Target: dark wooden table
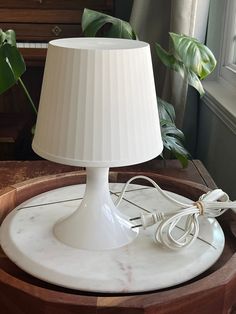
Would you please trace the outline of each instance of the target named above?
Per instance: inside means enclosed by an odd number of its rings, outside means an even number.
[[[198,160],[189,161],[189,164],[187,168],[183,169],[177,160],[168,160],[164,162],[163,160],[153,160],[145,163],[133,166],[118,168],[111,168],[110,171],[137,171],[154,172],[164,176],[183,180],[187,180],[204,185],[212,189],[216,187],[215,183],[201,162]],[[44,160],[37,160],[33,161],[0,161],[0,189],[13,184],[19,183],[23,181],[41,176],[56,174],[84,169],[75,167],[62,165]]]
[[[190,281],[172,288],[141,294],[122,294],[118,295],[89,293],[62,288],[39,280],[25,273],[10,261],[4,254],[0,252],[0,313],[5,314],[95,314],[166,314],[171,313],[180,314],[236,313],[236,267],[235,214],[229,211],[221,217],[219,221],[224,231],[226,240],[224,252],[217,262],[204,273]],[[61,186],[85,182],[85,173],[82,168],[71,167],[40,160],[41,161],[7,162],[0,162],[0,179],[1,183],[0,198],[0,223],[6,214],[23,201],[39,193]],[[167,161],[165,168],[162,160],[156,160],[133,167],[117,168],[110,174],[110,182],[125,182],[135,174],[142,172],[152,178],[163,188],[191,198],[196,199],[208,190],[216,187],[213,180],[200,161],[196,160],[192,161],[187,169],[182,169],[177,161]]]

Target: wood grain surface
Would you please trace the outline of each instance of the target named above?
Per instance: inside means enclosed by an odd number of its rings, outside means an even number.
[[[154,159],[151,161],[128,167],[112,168],[109,170],[122,172],[127,171],[141,171],[155,173],[169,177],[184,180],[192,181],[206,186],[212,189],[217,187],[211,177],[203,165],[199,160],[195,160],[189,161],[188,167],[183,169],[177,160],[166,160],[166,161]],[[0,189],[7,186],[27,180],[33,178],[46,175],[55,174],[79,170],[84,169],[82,168],[63,165],[44,160],[35,160],[33,161],[0,161]]]

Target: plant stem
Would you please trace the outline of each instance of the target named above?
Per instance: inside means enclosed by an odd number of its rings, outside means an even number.
[[[27,97],[31,105],[33,110],[37,117],[37,113],[38,113],[33,101],[25,85],[21,79],[20,77],[18,80]]]

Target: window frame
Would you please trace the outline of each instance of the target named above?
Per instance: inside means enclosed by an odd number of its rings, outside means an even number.
[[[236,87],[236,64],[236,60],[232,60],[236,57],[236,39],[232,39],[236,36],[236,0],[225,0],[225,8],[223,18],[223,38],[221,44],[221,50],[219,64],[219,77],[225,80],[234,87]]]
[[[226,42],[229,37],[227,33],[226,25],[230,22],[226,20],[227,15],[227,11],[229,0],[211,0],[210,6],[208,26],[206,44],[215,55],[217,62],[217,67],[210,76],[203,81],[203,85],[205,92],[205,94],[201,100],[201,105],[206,105],[225,125],[225,127],[230,128],[233,133],[236,134],[236,105],[235,101],[236,97],[236,74],[229,68],[230,64],[227,58],[227,53]]]

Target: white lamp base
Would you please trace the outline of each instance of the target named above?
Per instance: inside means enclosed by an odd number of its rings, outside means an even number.
[[[131,229],[132,225],[128,220],[128,217],[121,213],[115,206],[111,198],[109,190],[108,179],[109,168],[87,168],[86,171],[87,174],[85,194],[79,208],[72,214],[56,223],[54,227],[54,234],[60,241],[74,248],[90,250],[105,250],[118,248],[126,245],[133,241],[138,234],[138,230]]]
[[[80,200],[69,201],[69,199],[82,198],[86,185],[74,185],[50,191],[37,196],[23,203],[9,214],[1,226],[1,246],[10,259],[22,269],[38,278],[51,283],[70,288],[92,292],[129,293],[149,291],[170,287],[191,279],[207,269],[218,259],[222,252],[224,245],[224,233],[216,220],[201,218],[199,237],[190,247],[179,251],[173,251],[162,248],[153,242],[153,227],[146,230],[140,230],[139,236],[128,245],[114,250],[98,251],[91,251],[73,248],[64,244],[56,239],[52,231],[56,221],[68,213],[73,213],[76,209]],[[137,216],[143,211],[139,208],[172,210],[176,207],[160,196],[154,188],[137,185],[130,185],[124,199],[120,205],[120,211],[131,217]],[[124,184],[110,184],[113,201],[117,198]],[[187,202],[186,198],[170,193],[180,201]],[[178,228],[176,232],[182,232]]]

